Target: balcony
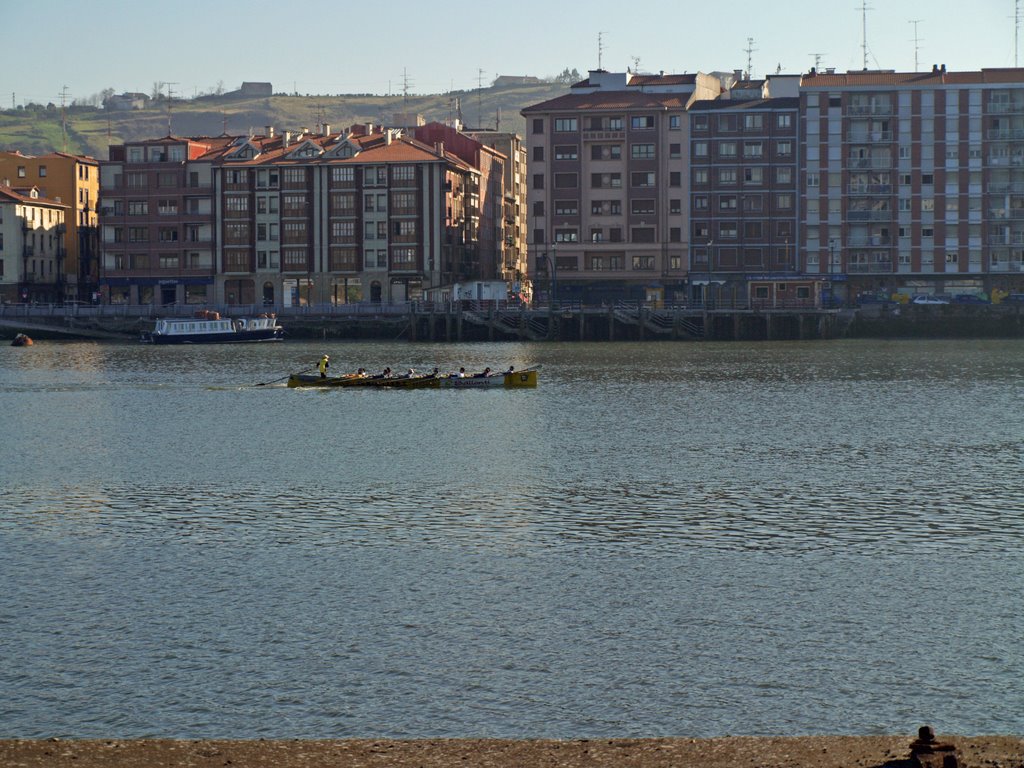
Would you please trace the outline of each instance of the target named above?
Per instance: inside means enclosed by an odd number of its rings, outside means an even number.
[[[892,194],[893,188],[891,184],[850,184],[848,187],[848,194],[855,196],[888,196]]]
[[[1024,114],[1024,102],[990,102],[986,105],[988,114],[1001,114],[1020,113]]]
[[[893,210],[847,210],[847,221],[856,222],[885,221],[893,220]]]
[[[1014,141],[1024,139],[1024,128],[1003,128],[999,129],[992,129],[988,131],[987,135],[990,140]]]
[[[849,247],[888,247],[892,245],[892,238],[887,236],[875,235],[851,235],[846,238],[845,244]]]
[[[890,273],[895,270],[891,261],[881,262],[847,263],[847,274],[869,274]]]
[[[1024,208],[1018,207],[1005,208],[1001,207],[999,208],[990,208],[988,212],[988,218],[991,220],[1001,221],[1012,220],[1020,220],[1024,219]]]
[[[626,134],[624,130],[586,130],[582,132],[583,137],[583,141],[606,141],[625,140]]]
[[[892,131],[874,131],[867,130],[863,131],[849,131],[846,136],[847,143],[881,143],[892,142],[894,135]]]
[[[869,158],[851,157],[847,157],[847,168],[858,170],[885,169],[891,169],[893,165],[892,157],[873,157]]]
[[[870,116],[875,115],[884,116],[893,114],[893,105],[888,103],[880,103],[876,104],[851,104],[847,105],[846,116]]]

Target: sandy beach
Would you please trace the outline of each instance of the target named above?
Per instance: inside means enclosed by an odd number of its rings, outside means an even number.
[[[0,766],[7,768],[65,767],[90,768],[337,768],[476,766],[491,768],[530,766],[570,768],[651,768],[695,766],[702,768],[884,768],[909,768],[909,748],[913,735],[896,736],[732,737],[709,739],[670,738],[666,739],[515,740],[464,739],[414,740],[245,740],[0,740]],[[972,768],[1024,768],[1024,739],[1004,736],[961,737],[938,734],[940,740],[956,744],[962,765]]]

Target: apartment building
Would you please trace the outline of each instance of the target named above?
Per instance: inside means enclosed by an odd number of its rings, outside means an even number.
[[[528,275],[528,257],[527,242],[528,232],[527,209],[527,149],[522,137],[515,133],[487,130],[473,130],[465,132],[468,136],[502,154],[506,158],[503,181],[504,200],[503,211],[503,234],[500,278],[512,282],[514,291],[530,297],[531,291]]]
[[[662,301],[684,296],[687,291],[689,207],[689,121],[686,112],[694,102],[716,98],[722,89],[718,78],[708,75],[645,75],[594,70],[585,80],[572,86],[571,93],[522,110],[527,123],[530,259],[536,292],[543,297],[590,302],[623,299]]]
[[[97,294],[99,269],[98,224],[99,161],[91,157],[55,152],[39,156],[29,156],[16,151],[0,152],[0,183],[16,190],[37,188],[40,196],[70,206],[66,216],[65,255],[62,270],[63,280],[57,301],[90,301]]]
[[[66,217],[71,209],[67,204],[42,197],[38,188],[16,190],[6,185],[0,185],[0,301],[7,303],[56,303],[64,300],[66,279],[66,252],[65,247]]]
[[[801,80],[800,121],[805,141],[801,149],[801,190],[806,224],[801,243],[805,271],[833,282],[837,293],[851,299],[864,292],[944,293],[949,294],[1024,290],[1024,69],[986,69],[970,72],[947,72],[944,65],[922,73],[872,72],[811,72]]]
[[[502,164],[484,173],[438,143],[432,146],[379,126],[361,125],[337,134],[324,124],[316,133],[266,130],[264,135],[189,139],[170,138],[111,147],[111,161],[102,165],[105,282],[112,300],[154,304],[215,302],[236,305],[297,305],[364,301],[393,302],[438,295],[459,280],[479,279],[482,264],[497,260],[498,237],[480,238],[481,188],[492,190],[500,204]]]
[[[773,306],[813,303],[820,290],[803,275],[799,262],[798,153],[799,77],[791,76],[756,82],[737,80],[718,99],[694,102],[689,108],[690,142],[689,252],[691,257],[687,276],[691,300],[701,302],[738,302],[753,298]]]
[[[189,138],[169,136],[159,139],[130,142],[109,147],[109,160],[100,164],[100,218],[102,261],[100,287],[105,302],[129,304],[180,304],[213,302],[216,271],[213,162],[206,157],[230,142],[231,137]]]

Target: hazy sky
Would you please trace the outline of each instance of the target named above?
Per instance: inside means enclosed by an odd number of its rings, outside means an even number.
[[[401,93],[405,76],[411,93],[439,93],[454,89],[468,90],[501,74],[553,75],[568,67],[584,72],[598,66],[598,34],[603,33],[603,68],[621,72],[639,60],[640,71],[685,72],[746,69],[750,44],[753,75],[806,72],[815,63],[842,71],[863,68],[861,0],[735,0],[730,3],[648,0],[642,3],[619,0],[524,0],[461,2],[394,0],[389,2],[186,0],[165,3],[152,0],[0,0],[0,22],[5,29],[5,64],[0,70],[0,104],[59,101],[65,85],[69,100],[87,98],[105,88],[150,93],[156,81],[169,82],[175,94],[189,97],[215,88],[220,81],[228,91],[246,81],[271,81],[276,92],[324,93]],[[915,65],[915,25],[919,70],[944,62],[951,71],[1013,66],[1022,52],[1015,39],[1015,0],[867,0],[868,67],[912,71]]]

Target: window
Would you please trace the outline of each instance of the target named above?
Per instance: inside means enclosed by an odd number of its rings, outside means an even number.
[[[776,207],[781,210],[787,210],[792,208],[792,195],[788,194],[778,194],[776,197]]]
[[[574,229],[556,229],[554,233],[554,238],[556,243],[574,243],[578,242],[578,230]]]
[[[759,167],[752,168],[746,168],[744,171],[744,183],[751,185],[758,185],[762,184],[763,178],[763,169]]]
[[[635,172],[631,174],[631,187],[651,187],[655,186],[655,173],[651,172]]]
[[[631,242],[636,243],[655,243],[655,229],[652,227],[633,227],[631,230]]]
[[[709,200],[707,195],[696,195],[693,199],[693,210],[708,210]]]
[[[44,165],[42,165],[38,167],[38,173],[39,177],[46,177],[47,175],[47,167]]]
[[[675,143],[669,145],[669,157],[674,159],[681,157],[681,144]]]
[[[735,157],[737,153],[736,143],[731,141],[723,141],[718,144],[718,157]]]
[[[653,215],[655,212],[655,201],[652,199],[638,199],[631,201],[631,214],[636,215]]]
[[[631,144],[631,157],[634,159],[655,159],[655,144]]]
[[[788,128],[792,127],[792,114],[778,114],[777,117],[777,127],[782,128]]]
[[[395,181],[404,181],[406,182],[415,180],[415,166],[411,165],[398,165],[393,167],[392,172],[392,179]]]
[[[681,187],[681,172],[670,172],[669,187]]]
[[[179,265],[179,257],[176,255],[159,255],[159,265],[161,269],[178,269]]]
[[[669,120],[669,130],[680,130],[681,126],[681,117],[678,115],[670,115]]]
[[[597,144],[592,146],[591,151],[591,160],[617,160],[621,159],[621,155],[622,149],[621,145],[603,145]]]
[[[544,134],[544,120],[541,118],[535,118],[532,122],[532,130],[533,134]]]
[[[749,130],[761,129],[763,122],[763,116],[759,114],[748,114],[744,116],[744,129]]]
[[[930,185],[934,183],[934,178],[933,174],[922,174],[921,179],[921,185]]]
[[[906,198],[900,198],[898,202],[898,210],[906,212],[911,211],[911,200]]]
[[[921,227],[921,236],[924,238],[932,238],[934,235],[934,231],[933,227]]]
[[[744,238],[754,240],[762,238],[762,222],[744,222]]]
[[[934,212],[934,198],[922,198],[921,203],[921,208],[922,212]]]
[[[533,188],[539,190],[544,189],[544,174],[533,174]]]
[[[555,216],[574,216],[578,215],[578,201],[574,200],[559,200],[555,202]]]
[[[533,204],[533,216],[545,216],[545,210],[544,201],[535,201]]]
[[[820,178],[819,174],[815,173],[807,173],[807,187],[820,187]]]
[[[621,173],[596,173],[592,175],[591,184],[592,188],[621,188],[622,184]]]
[[[25,178],[27,172],[25,166],[17,166],[17,174],[18,178]]]
[[[632,269],[637,270],[652,270],[655,268],[653,255],[634,255],[632,258]]]
[[[681,199],[670,199],[669,204],[669,214],[681,214]]]
[[[706,131],[709,126],[708,115],[692,115],[692,126],[694,130]]]
[[[649,130],[654,128],[655,124],[655,118],[651,115],[646,116],[633,116],[630,120],[630,126],[632,130]]]
[[[557,132],[572,132],[578,130],[578,123],[577,118],[557,118],[555,121],[554,130]]]
[[[709,177],[707,169],[695,169],[693,172],[693,183],[696,185],[707,185]]]
[[[734,168],[720,168],[718,172],[718,180],[720,184],[735,184],[737,181],[737,170]]]
[[[736,195],[721,195],[719,198],[719,210],[736,210],[737,208],[738,200]]]
[[[591,211],[592,215],[621,215],[621,201],[615,200],[592,200]]]
[[[534,146],[532,156],[533,161],[538,162],[542,162],[544,159],[544,146]]]
[[[792,142],[787,140],[788,141],[778,141],[776,145],[776,151],[778,156],[783,157],[787,157],[792,155]]]
[[[753,158],[759,158],[763,156],[763,146],[761,142],[744,142],[743,153],[744,157]]]
[[[556,189],[561,189],[578,188],[578,174],[574,173],[556,173],[554,176],[554,185]]]
[[[142,200],[128,200],[128,215],[132,216],[139,215],[148,215],[148,201]]]
[[[734,222],[721,222],[719,225],[719,237],[734,239],[737,237],[737,224]]]
[[[679,243],[682,239],[681,232],[681,228],[677,227],[673,227],[669,229],[669,241],[675,243]]]
[[[788,167],[780,167],[776,169],[776,182],[782,184],[788,184],[792,182],[792,169]]]
[[[698,141],[693,144],[695,157],[708,157],[708,142],[704,141]]]
[[[572,144],[568,146],[556,146],[554,150],[554,160],[578,160],[578,148]]]
[[[354,167],[333,167],[331,170],[331,181],[337,183],[354,183]]]

